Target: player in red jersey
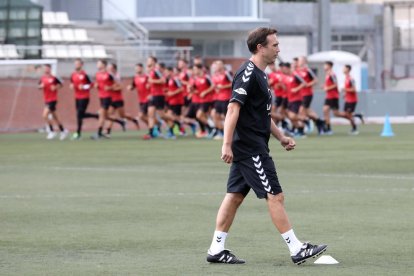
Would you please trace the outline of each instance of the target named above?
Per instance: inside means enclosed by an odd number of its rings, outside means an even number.
[[[344,111],[348,117],[348,118],[357,117],[364,123],[363,115],[359,113],[354,113],[358,100],[357,92],[354,80],[350,74],[350,73],[352,69],[351,65],[345,65],[343,69],[343,72],[345,76],[345,82],[343,90],[345,102],[344,107]],[[356,125],[353,125],[350,134],[355,135],[359,134]]]
[[[214,107],[214,113],[212,113],[216,131],[213,138],[216,140],[220,140],[223,139],[223,132],[224,128],[223,121],[227,112],[227,107],[232,94],[232,88],[231,90],[232,82],[233,78],[230,72],[225,69],[224,64],[222,60],[218,60],[214,62],[215,69],[215,73],[212,79],[215,86],[215,91],[214,98],[215,96]]]
[[[349,120],[353,128],[355,125],[355,121],[354,123],[353,117],[350,117],[344,112],[339,111],[339,93],[336,75],[334,73],[332,69],[334,64],[330,61],[326,61],[324,65],[325,75],[326,73],[325,80],[324,89],[326,92],[326,97],[325,102],[323,107],[323,111],[325,120],[325,128],[324,133],[327,135],[332,135],[333,133],[331,129],[330,120],[330,111],[332,110],[333,114],[337,117],[341,117]]]
[[[91,139],[97,140],[95,139],[110,138],[102,132],[106,121],[109,120],[113,120],[120,124],[124,129],[125,125],[125,122],[120,120],[110,118],[109,113],[108,112],[112,102],[111,95],[111,91],[114,85],[114,79],[112,75],[107,71],[107,60],[99,60],[97,63],[97,67],[98,71],[95,76],[95,80],[94,87],[97,89],[101,107],[98,112],[99,116],[98,131],[96,135],[91,136]]]
[[[165,105],[165,86],[166,80],[162,73],[157,67],[157,61],[158,61],[156,57],[150,56],[147,60],[147,68],[149,71],[149,77],[148,82],[150,86],[150,98],[148,110],[148,123],[149,133],[143,137],[145,140],[154,138],[158,136],[158,130],[156,129],[157,113],[161,118],[165,120],[166,116],[164,111]]]
[[[45,105],[43,112],[43,117],[48,127],[48,132],[47,139],[54,139],[57,134],[54,130],[53,124],[56,124],[60,131],[60,140],[64,140],[68,136],[69,132],[64,128],[57,115],[56,110],[57,103],[58,97],[57,95],[58,91],[62,86],[62,81],[52,74],[50,64],[43,65],[44,73],[40,79],[38,88],[43,90],[43,93]]]
[[[197,120],[200,126],[200,132],[196,134],[196,138],[202,138],[207,137],[209,133],[213,130],[208,123],[208,116],[213,106],[214,86],[209,76],[205,73],[201,64],[193,65],[194,83],[194,92],[193,97],[198,97],[199,104],[198,109],[196,115]]]
[[[77,140],[81,139],[81,134],[83,122],[83,119],[88,118],[92,118],[97,119],[100,117],[96,114],[86,112],[90,99],[90,90],[92,86],[92,82],[89,76],[83,69],[83,60],[78,58],[74,61],[75,71],[71,75],[70,82],[71,80],[70,88],[74,91],[77,120],[77,131],[72,135],[72,140]]]
[[[318,134],[322,134],[324,126],[324,123],[315,112],[310,107],[312,102],[313,96],[313,87],[318,81],[318,80],[312,70],[308,66],[306,57],[302,56],[298,58],[298,67],[297,74],[301,76],[306,83],[305,87],[302,88],[300,92],[302,96],[302,105],[300,109],[300,113],[302,117],[306,118],[310,118],[315,124],[318,130]],[[308,120],[305,120],[305,122],[308,126],[310,125]]]
[[[166,74],[168,80],[167,85],[167,90],[166,95],[168,103],[167,110],[167,115],[172,119],[167,122],[169,128],[167,138],[175,139],[174,128],[176,125],[181,135],[185,135],[185,131],[181,124],[180,119],[181,121],[182,108],[184,104],[184,88],[180,80],[180,75],[179,77],[180,72],[178,68],[167,67]]]
[[[283,81],[287,90],[288,98],[288,116],[293,125],[298,131],[295,137],[305,137],[304,130],[304,122],[303,124],[304,119],[299,113],[302,102],[302,96],[300,92],[303,87],[305,87],[306,83],[298,74],[291,69],[290,63],[285,63],[285,76],[283,79]],[[294,130],[292,129],[291,134],[294,135]]]
[[[188,68],[188,61],[185,59],[179,59],[177,65],[178,70],[180,71],[179,76],[180,81],[183,87],[183,90],[184,102],[182,114],[186,114],[188,110],[189,106],[191,102],[191,96],[189,93],[188,88],[190,77],[189,71]]]
[[[113,63],[109,63],[107,66],[107,71],[112,75],[114,79],[114,83],[111,90],[111,106],[109,112],[111,118],[108,125],[106,134],[110,136],[112,127],[115,113],[118,113],[119,118],[124,121],[128,120],[134,123],[138,130],[139,126],[138,120],[130,115],[125,113],[124,102],[122,92],[123,86],[122,88],[121,78],[117,70],[117,65]],[[124,132],[127,129],[123,128]]]
[[[139,104],[139,118],[143,121],[148,125],[148,104],[150,97],[149,85],[148,80],[148,75],[144,73],[144,67],[142,63],[138,63],[135,67],[135,75],[131,85],[128,86],[128,89],[131,91],[135,88],[137,92]]]
[[[271,71],[268,75],[268,85],[272,88],[273,92],[274,99],[272,107],[272,115],[271,113],[272,118],[277,125],[280,121],[283,129],[287,129],[287,124],[285,120],[286,115],[287,99],[286,88],[283,82],[283,74],[281,69],[277,71],[275,64],[272,64],[268,66]],[[285,65],[282,63],[278,66],[281,68]]]

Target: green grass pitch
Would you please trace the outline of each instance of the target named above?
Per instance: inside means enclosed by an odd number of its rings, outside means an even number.
[[[216,212],[225,192],[225,185],[229,167],[220,161],[221,142],[185,138],[174,141],[155,140],[147,141],[138,140],[136,132],[115,133],[112,140],[95,142],[88,139],[76,142],[46,141],[42,134],[8,134],[0,136],[0,275],[414,275],[414,127],[410,125],[394,125],[395,138],[380,138],[381,125],[370,125],[361,127],[361,135],[353,137],[347,135],[348,127],[335,127],[336,133],[331,137],[310,137],[298,141],[297,150],[287,153],[273,139],[271,143],[271,150],[286,197],[286,206],[296,233],[301,240],[329,244],[327,253],[340,261],[338,265],[315,265],[311,263],[298,267],[292,264],[285,244],[271,223],[265,203],[250,193],[240,210],[228,237],[226,246],[247,260],[247,264],[238,266],[206,264],[205,257],[212,237]]]

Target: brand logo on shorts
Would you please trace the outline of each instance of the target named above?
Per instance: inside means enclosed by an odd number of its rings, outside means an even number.
[[[256,167],[256,172],[257,172],[265,191],[269,193],[272,193],[271,188],[271,186],[270,186],[266,175],[262,166],[262,163],[260,159],[260,157],[259,155],[255,157],[252,157],[254,166]]]
[[[241,95],[247,95],[246,89],[245,91],[243,88],[239,88],[233,91]]]

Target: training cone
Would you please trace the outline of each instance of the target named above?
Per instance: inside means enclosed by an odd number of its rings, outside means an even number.
[[[315,261],[314,264],[338,264],[339,262],[332,257],[333,256],[327,255],[323,255]]]
[[[383,137],[393,137],[394,135],[390,121],[389,115],[387,114],[385,118],[385,120],[383,128],[381,135]]]

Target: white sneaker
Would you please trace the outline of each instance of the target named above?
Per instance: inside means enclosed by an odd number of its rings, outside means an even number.
[[[359,133],[359,131],[357,130],[351,130],[349,133],[349,135],[358,135]]]
[[[51,140],[55,138],[57,135],[57,133],[53,131],[52,131],[48,133],[46,138],[47,140]]]
[[[69,131],[66,129],[64,129],[64,130],[60,132],[60,138],[59,138],[61,141],[65,139],[67,139],[65,138],[69,135]]]

